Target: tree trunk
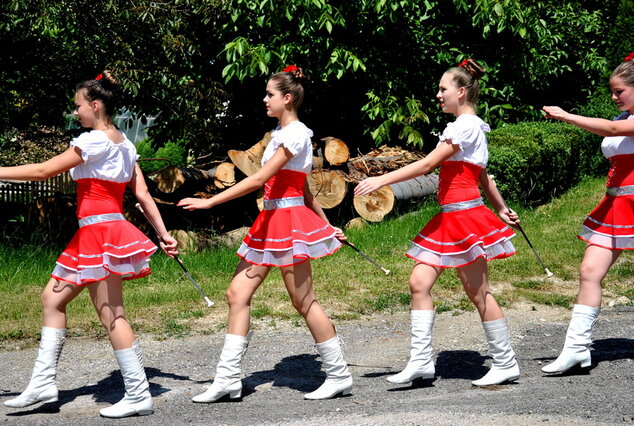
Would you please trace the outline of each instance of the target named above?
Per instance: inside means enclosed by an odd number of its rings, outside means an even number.
[[[235,170],[235,165],[231,163],[223,162],[213,169],[208,171],[213,177],[214,184],[217,188],[222,189],[235,185],[236,181]]]
[[[438,175],[434,173],[420,176],[390,185],[396,199],[399,200],[407,200],[417,198],[421,198],[435,193],[438,187]]]
[[[327,137],[320,139],[325,142],[324,152],[324,156],[327,162],[332,165],[337,166],[341,165],[345,163],[349,160],[350,156],[350,152],[348,147],[346,143],[339,139],[332,137]]]
[[[366,195],[354,195],[353,200],[353,204],[356,211],[361,217],[371,222],[378,222],[394,208],[394,202],[395,198],[394,193],[390,186],[386,186]]]
[[[249,176],[253,174],[261,168],[262,157],[265,149],[271,139],[271,132],[267,132],[261,140],[246,151],[236,150],[229,150],[228,154],[231,160],[239,170],[247,176]]]
[[[340,204],[344,199],[348,189],[348,182],[344,173],[340,171],[322,169],[314,171],[307,176],[308,185],[312,194],[319,202],[322,208],[326,209],[330,209]]]

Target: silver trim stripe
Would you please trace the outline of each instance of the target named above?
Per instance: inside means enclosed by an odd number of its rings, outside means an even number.
[[[250,234],[249,233],[249,238],[254,241],[258,241],[261,242],[265,241],[278,242],[282,242],[290,240],[294,239],[293,238],[292,236],[287,238],[279,239],[267,238],[263,239],[255,238]],[[301,231],[297,230],[291,230],[292,233],[300,234],[304,236],[309,236],[327,229],[331,225],[327,225],[323,227],[308,233],[305,233]]]
[[[619,229],[630,229],[634,228],[634,225],[618,225],[605,223],[588,216],[586,220],[590,221],[603,227]],[[599,233],[598,231],[594,230],[591,231]]]
[[[480,198],[476,199],[447,204],[441,206],[441,212],[444,213],[454,212],[468,209],[484,205],[483,200]]]
[[[613,187],[608,187],[606,191],[606,194],[612,196],[634,195],[634,185],[627,185],[629,186]]]
[[[303,206],[304,204],[304,196],[298,196],[296,197],[291,197],[276,199],[267,199],[263,200],[264,210],[271,210],[290,207]]]
[[[120,213],[106,213],[108,214],[103,214],[88,216],[78,220],[79,226],[80,228],[89,225],[105,222],[122,220],[126,220],[124,215]]]

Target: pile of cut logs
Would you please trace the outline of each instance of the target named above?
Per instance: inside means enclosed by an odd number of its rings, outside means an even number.
[[[351,158],[349,148],[342,140],[332,137],[326,137],[314,146],[313,169],[308,178],[310,190],[318,200],[329,216],[352,218],[358,216],[370,222],[380,222],[394,207],[396,201],[415,199],[435,193],[438,183],[438,175],[433,173],[388,186],[365,196],[354,195],[353,190],[356,184],[367,177],[381,175],[423,158],[424,155],[393,147],[382,146],[366,154]],[[159,204],[172,204],[185,197],[208,198],[259,170],[264,151],[271,138],[270,131],[257,143],[246,150],[228,150],[228,156],[231,162],[210,162],[206,164],[199,160],[196,168],[169,166],[149,176],[148,183],[151,194]],[[262,209],[261,192],[253,197],[245,197],[241,200],[235,200],[228,210],[233,216],[239,210]],[[230,229],[227,224],[223,224],[224,231]],[[222,212],[214,210],[214,217]]]

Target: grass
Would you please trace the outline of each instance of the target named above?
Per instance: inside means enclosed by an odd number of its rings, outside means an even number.
[[[556,276],[548,279],[520,233],[514,239],[518,254],[507,259],[494,261],[489,264],[490,282],[498,301],[504,308],[519,302],[571,307],[577,291],[578,267],[584,251],[584,244],[576,238],[581,222],[601,198],[604,191],[604,178],[586,180],[560,198],[536,209],[526,209],[510,204],[520,214],[523,228],[545,263]],[[377,224],[347,231],[348,238],[359,248],[392,272],[388,277],[350,248],[344,247],[335,255],[313,262],[314,283],[319,300],[332,319],[355,319],[367,314],[408,310],[409,302],[408,277],[414,262],[404,256],[412,238],[437,211],[435,203],[427,200],[415,211],[391,217]],[[185,254],[180,257],[210,298],[217,304],[209,310],[175,262],[160,254],[154,256],[151,263],[153,274],[146,278],[125,282],[127,316],[138,333],[150,333],[160,338],[176,337],[196,333],[210,333],[224,328],[227,314],[224,293],[237,263],[234,247]],[[38,338],[41,322],[40,293],[59,253],[59,249],[27,245],[15,248],[0,245],[0,296],[4,302],[0,305],[0,342],[7,344],[21,340]],[[286,321],[299,326],[303,322],[290,304],[279,272],[273,269],[252,300],[253,322],[271,326]],[[611,270],[604,283],[604,298],[624,304],[634,304],[632,255],[625,253]],[[474,309],[463,291],[454,271],[449,270],[442,274],[433,290],[437,312],[460,312]],[[69,331],[73,336],[105,337],[86,291],[68,306]]]

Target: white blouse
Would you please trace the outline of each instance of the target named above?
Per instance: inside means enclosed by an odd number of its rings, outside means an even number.
[[[460,151],[451,156],[447,161],[462,161],[478,165],[482,167],[486,167],[488,160],[488,153],[486,133],[490,131],[489,125],[476,115],[470,114],[462,114],[453,122],[448,124],[440,136],[439,144],[451,139],[451,143],[459,145]]]
[[[79,148],[84,162],[70,170],[71,178],[76,181],[80,179],[91,178],[117,182],[118,183],[126,183],[131,180],[134,172],[135,163],[138,157],[134,144],[124,136],[124,140],[118,144],[109,139],[105,132],[98,130],[91,130],[93,131],[83,133],[78,137],[71,141],[70,146]]]
[[[272,132],[271,139],[266,148],[263,155],[261,164],[264,165],[275,153],[280,146],[283,146],[290,151],[293,156],[285,165],[283,169],[298,171],[308,174],[312,168],[312,143],[311,139],[313,132],[300,121],[293,121],[282,129],[279,126]]]
[[[634,154],[634,137],[618,136],[611,137],[605,137],[602,142],[601,147],[602,153],[607,159],[617,155],[630,154]],[[613,120],[619,120],[628,119],[626,120],[634,119],[634,115],[631,115],[626,111]]]

